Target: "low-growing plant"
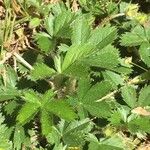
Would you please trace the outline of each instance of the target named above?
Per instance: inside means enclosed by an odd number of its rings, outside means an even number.
[[[122,150],[126,149],[130,150],[139,149],[149,146],[150,122],[150,87],[149,83],[150,75],[150,20],[147,10],[144,11],[143,6],[150,5],[150,3],[146,1],[142,3],[113,0],[103,0],[99,1],[93,0],[77,0],[67,1],[55,0],[45,1],[40,0],[16,1],[5,0],[0,2],[2,11],[1,17],[0,38],[1,55],[0,66],[1,71],[0,82],[0,105],[1,109],[0,120],[0,150],[19,150],[30,149],[37,150],[39,149],[50,150]]]

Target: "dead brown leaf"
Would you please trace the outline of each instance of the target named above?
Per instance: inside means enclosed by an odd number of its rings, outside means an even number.
[[[150,150],[150,144],[144,144],[139,147],[138,148],[137,150]]]
[[[72,11],[77,12],[79,8],[79,5],[76,0],[73,0],[72,7],[71,6]]]
[[[136,107],[138,108],[135,108],[131,111],[132,113],[144,116],[150,116],[150,112],[146,110],[147,109],[140,107]]]

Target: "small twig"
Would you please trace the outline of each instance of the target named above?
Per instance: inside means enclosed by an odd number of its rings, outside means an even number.
[[[113,15],[109,17],[109,16],[103,20],[100,24],[100,26],[103,26],[107,23],[116,18],[123,16],[125,16],[125,13],[118,13],[120,14]]]
[[[110,93],[98,100],[95,102],[99,102],[112,97],[119,91],[117,90],[114,91]]]
[[[14,50],[12,52],[8,52],[6,53],[6,57],[4,57],[4,58],[1,62],[0,60],[0,65],[3,64],[9,59],[13,56],[14,56],[24,65],[31,70],[34,70],[34,68],[26,61],[16,52],[17,50],[18,43],[16,43]]]
[[[107,99],[114,97],[114,96],[118,91],[119,93],[119,88],[118,90],[114,90],[114,91],[108,94],[100,99],[99,99],[95,102],[100,102]],[[136,84],[142,81],[139,79],[139,76],[137,76],[131,80],[126,83],[129,85]],[[123,86],[125,85],[121,86],[121,89]],[[143,81],[144,81],[144,80],[143,79]]]
[[[14,51],[14,56],[24,65],[31,70],[34,70],[34,68],[26,61],[18,54],[15,52]]]

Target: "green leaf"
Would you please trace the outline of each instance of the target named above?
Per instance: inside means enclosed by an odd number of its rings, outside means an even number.
[[[111,114],[111,109],[110,105],[106,102],[104,101],[100,101],[102,102],[98,102],[88,103],[88,102],[83,105],[84,108],[89,111],[91,115],[101,118],[106,118],[110,116]]]
[[[52,131],[53,120],[52,119],[52,115],[45,110],[42,110],[40,120],[41,124],[42,134],[46,136]]]
[[[70,38],[71,32],[70,24],[72,21],[74,15],[70,11],[66,11],[61,13],[57,16],[56,17],[54,21],[54,36],[59,37],[69,38],[68,37]]]
[[[1,112],[0,114],[0,149],[3,150],[12,150],[12,143],[9,139],[11,133],[8,132],[10,132],[8,127],[7,127],[5,123],[4,125],[4,120],[5,120],[4,116],[2,116]]]
[[[117,29],[115,27],[111,27],[107,26],[105,27],[99,27],[92,31],[91,34],[91,35],[88,41],[89,43],[96,46],[97,49],[98,47],[98,50],[102,49],[106,46],[110,44],[114,41],[115,38],[116,40],[117,34]]]
[[[36,80],[43,79],[48,77],[52,77],[50,76],[55,73],[55,70],[42,63],[38,63],[34,66],[34,70],[32,70],[30,75],[32,80]]]
[[[88,53],[92,50],[93,46],[89,44],[81,44],[79,45],[73,45],[69,48],[68,49],[67,53],[64,59],[63,65],[62,66],[62,70],[64,71],[69,67],[72,65],[78,60],[86,56],[88,55],[86,54],[90,54]]]
[[[48,53],[52,50],[53,46],[53,41],[48,38],[49,37],[44,36],[40,36],[37,41],[38,46],[43,52]]]
[[[111,138],[100,141],[102,142],[95,141],[95,140],[90,142],[89,147],[89,149],[87,150],[94,150],[92,149],[97,150],[124,150],[122,149],[127,148],[124,142],[124,139],[116,135],[112,136]]]
[[[144,29],[142,26],[137,26],[130,32],[126,32],[126,33],[122,35],[121,40],[121,42],[120,40],[122,46],[136,46],[140,45],[144,42],[147,42],[147,40]]]
[[[30,20],[29,24],[29,28],[34,28],[40,25],[41,20],[38,18],[34,18]]]
[[[96,84],[92,86],[91,87],[88,91],[87,90],[83,98],[81,97],[80,101],[86,103],[92,103],[101,98],[107,95],[112,89],[112,85],[107,81],[103,81],[101,82]]]
[[[45,27],[48,33],[52,36],[53,36],[54,32],[53,34],[54,30],[54,17],[51,13],[49,16],[45,21]]]
[[[27,101],[25,102],[34,103],[39,105],[42,103],[40,102],[41,100],[38,94],[35,92],[31,90],[26,91],[24,93],[24,97],[23,98]]]
[[[24,143],[25,139],[25,135],[24,128],[20,126],[17,126],[15,129],[13,140],[13,144],[15,149],[18,150],[22,149],[22,144]]]
[[[114,72],[106,70],[106,71],[103,72],[104,79],[110,81],[115,89],[116,88],[117,88],[118,85],[123,85],[124,84],[124,80],[123,80],[122,76]]]
[[[71,26],[72,26],[72,34],[71,38],[72,44],[78,44],[85,43],[88,39],[91,31],[90,26],[88,20],[84,17],[86,16],[79,16],[73,23]]]
[[[7,76],[6,81],[7,83],[5,84],[9,84],[11,86],[15,88],[16,85],[18,80],[18,76],[14,69],[14,68],[11,67],[11,66],[7,66],[9,67],[6,67]]]
[[[95,54],[84,59],[83,58],[83,62],[91,66],[95,66],[104,68],[111,69],[115,67],[120,63],[119,60],[119,53],[117,49],[110,45],[108,45],[108,46],[101,50]]]
[[[46,91],[42,96],[41,99],[42,99],[41,102],[43,109],[45,105],[47,105],[48,102],[51,101],[54,95],[54,92],[51,90]]]
[[[108,118],[106,117],[110,116],[111,112],[111,108],[108,103],[107,103],[104,101],[96,102],[96,101],[105,96],[111,91],[112,87],[110,83],[106,81],[102,81],[104,82],[98,83],[90,88],[90,86],[88,86],[86,90],[86,88],[84,89],[80,89],[82,90],[81,94],[79,91],[79,96],[83,96],[81,97],[79,97],[79,103],[94,116]],[[85,92],[85,93],[82,92],[86,91]],[[85,85],[86,86],[88,83]]]
[[[150,67],[150,44],[148,43],[144,43],[140,46],[139,53],[141,57],[141,58],[145,64],[147,64],[148,67]]]
[[[1,85],[0,90],[0,101],[3,101],[12,99],[18,96],[20,96],[20,91],[18,91],[18,90],[14,88],[9,86],[5,87],[2,87]]]
[[[79,80],[78,83],[77,93],[79,98],[84,98],[85,95],[86,97],[86,92],[87,94],[90,89],[92,85],[91,86],[89,78],[83,78]]]
[[[150,105],[150,85],[148,86],[146,86],[143,88],[142,89],[140,92],[139,99],[138,100],[138,104],[142,106],[146,106]]]
[[[23,125],[30,121],[32,119],[33,119],[36,114],[39,110],[40,105],[35,104],[31,103],[25,103],[19,112],[19,113],[17,117],[17,121],[21,124]]]
[[[93,126],[92,120],[91,122],[89,119],[84,119],[79,121],[74,121],[70,123],[64,131],[62,136],[63,140],[65,143],[66,144],[73,147],[77,146],[84,145],[86,136],[91,130]]]
[[[74,63],[67,68],[67,69],[63,71],[64,74],[75,77],[76,78],[85,78],[89,76],[89,73],[90,67],[85,64],[78,62],[76,62]]]
[[[127,85],[121,88],[123,89],[121,89],[123,100],[132,108],[134,108],[136,105],[137,98],[136,97],[136,92],[134,88],[134,87]]]
[[[145,132],[150,133],[150,118],[148,117],[138,117],[132,120],[128,123],[128,127],[130,131],[135,133],[136,132]]]
[[[74,120],[77,116],[74,111],[69,105],[66,101],[60,100],[56,101],[50,101],[45,107],[46,110],[60,117],[61,118],[62,118],[69,121]]]
[[[5,105],[4,109],[7,115],[11,115],[16,109],[19,105],[16,101],[12,100],[13,101],[9,101],[8,104]]]

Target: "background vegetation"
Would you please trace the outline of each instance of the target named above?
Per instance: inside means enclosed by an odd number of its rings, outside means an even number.
[[[71,0],[0,0],[0,95],[0,150],[104,150],[150,150],[150,87],[149,83],[150,75],[150,0],[144,0]]]

